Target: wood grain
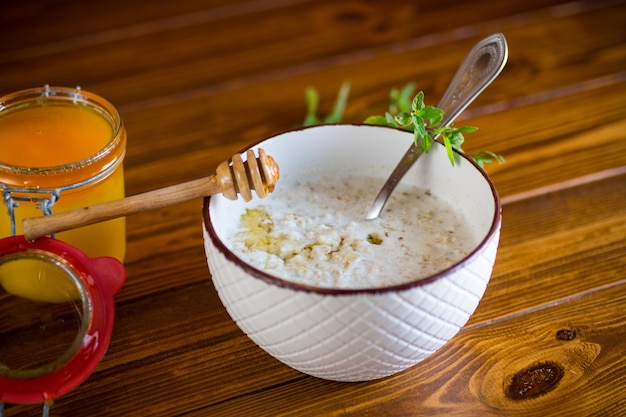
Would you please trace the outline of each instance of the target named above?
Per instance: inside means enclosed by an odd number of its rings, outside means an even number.
[[[505,33],[511,53],[503,74],[464,112],[458,123],[480,127],[466,138],[465,151],[487,149],[503,154],[508,162],[485,167],[503,200],[502,236],[494,273],[476,313],[453,340],[417,366],[393,377],[365,383],[338,383],[309,377],[282,365],[259,348],[239,330],[224,309],[211,282],[202,244],[201,198],[127,217],[127,282],[116,297],[116,322],[109,350],[95,372],[80,387],[55,401],[51,416],[419,416],[423,415],[540,416],[581,415],[619,416],[626,414],[625,368],[626,246],[626,151],[624,109],[626,93],[626,3],[622,0],[513,0],[508,2],[449,0],[434,5],[424,1],[375,2],[363,0],[251,0],[105,1],[5,0],[0,13],[0,94],[46,84],[84,87],[110,99],[121,112],[129,137],[125,165],[128,196],[211,175],[219,163],[266,137],[300,126],[305,114],[304,89],[312,85],[320,92],[320,113],[329,112],[341,82],[350,81],[351,93],[344,120],[355,123],[386,110],[389,90],[414,81],[432,103],[438,101],[464,55],[479,38],[497,31]],[[41,416],[41,405],[6,405],[6,417]]]
[[[618,312],[626,305],[625,286],[615,288],[545,309],[511,320],[461,333],[439,351],[412,369],[383,381],[354,384],[335,383],[309,378],[294,381],[286,390],[282,386],[251,396],[243,396],[230,402],[208,407],[190,415],[228,415],[229,410],[237,410],[247,415],[270,416],[327,416],[356,415],[423,416],[443,414],[453,416],[482,415],[494,416],[597,415],[619,415],[623,410],[621,385],[626,375],[620,349],[614,347],[625,337],[624,316]],[[547,362],[557,366],[565,372],[559,383],[550,391],[538,396],[513,400],[507,394],[512,380],[518,373]],[[561,340],[556,335],[563,330],[576,332],[573,340]]]

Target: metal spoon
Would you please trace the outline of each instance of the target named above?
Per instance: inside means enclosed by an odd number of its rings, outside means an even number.
[[[444,114],[441,126],[449,126],[456,118],[499,74],[504,67],[508,56],[508,49],[504,34],[496,33],[484,38],[473,47],[461,64],[444,95],[437,107],[443,110]],[[374,219],[379,216],[388,199],[401,179],[424,151],[413,143],[404,155],[385,183],[366,214],[366,219]]]

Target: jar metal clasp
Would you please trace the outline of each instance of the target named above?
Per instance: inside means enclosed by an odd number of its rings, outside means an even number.
[[[8,187],[4,184],[0,184],[2,190],[4,204],[7,208],[7,214],[10,218],[11,236],[16,235],[16,228],[15,209],[19,206],[20,202],[33,202],[42,212],[44,216],[52,214],[52,208],[55,203],[60,197],[60,189],[51,190],[47,190],[20,188],[14,188]]]

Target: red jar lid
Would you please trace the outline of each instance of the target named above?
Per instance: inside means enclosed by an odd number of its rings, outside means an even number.
[[[69,244],[49,237],[27,242],[22,235],[0,239],[0,402],[15,403],[28,403],[49,402],[75,388],[91,374],[106,352],[112,332],[114,315],[114,294],[118,292],[125,280],[126,274],[124,267],[117,259],[110,257],[89,258],[86,254]]]

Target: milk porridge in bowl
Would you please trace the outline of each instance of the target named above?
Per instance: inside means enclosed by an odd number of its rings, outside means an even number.
[[[489,281],[498,245],[501,216],[498,195],[487,175],[463,154],[452,167],[443,146],[437,144],[414,165],[396,189],[379,218],[365,221],[366,211],[390,172],[413,140],[413,134],[391,128],[362,125],[325,125],[287,132],[256,144],[275,158],[280,168],[280,179],[272,195],[246,203],[215,196],[206,199],[203,213],[205,246],[211,277],[221,300],[234,321],[259,346],[284,363],[307,374],[337,381],[360,381],[381,378],[409,368],[437,350],[458,332],[475,310]]]
[[[348,175],[344,177],[311,172],[305,179],[287,178],[280,185],[285,190],[273,198],[259,203],[242,213],[239,231],[228,238],[225,242],[242,260],[267,272],[293,282],[328,288],[376,288],[407,283],[436,273],[463,259],[477,245],[477,240],[460,213],[426,189],[400,184],[388,203],[386,214],[374,220],[364,220],[363,210],[371,201],[372,192],[380,183],[380,178]],[[408,269],[407,260],[414,260]]]

